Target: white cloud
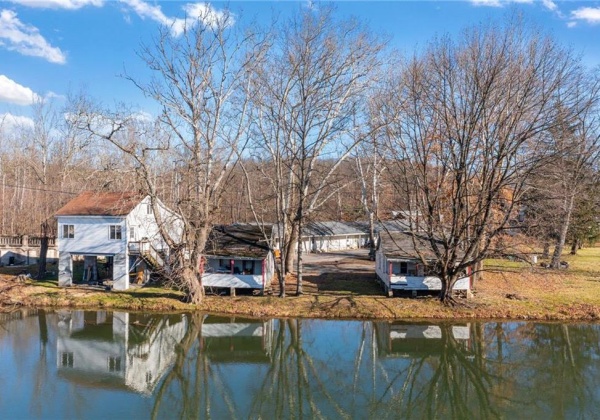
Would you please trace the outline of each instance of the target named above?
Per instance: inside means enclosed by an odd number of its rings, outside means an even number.
[[[471,3],[476,6],[501,7],[503,3],[499,0],[471,0]]]
[[[534,3],[534,0],[470,0],[471,3],[476,6],[500,7],[513,3],[524,4],[530,4]],[[551,2],[551,0],[543,0],[544,2],[549,1]]]
[[[19,105],[30,105],[40,100],[39,96],[29,88],[21,85],[10,79],[4,75],[0,75],[0,101],[7,102]]]
[[[558,8],[557,4],[552,0],[542,0],[542,3],[544,7],[551,11],[556,11]]]
[[[571,17],[573,24],[571,27],[576,25],[574,21],[584,21],[590,24],[600,24],[600,7],[595,8],[591,7],[583,7],[578,9],[571,11]]]
[[[13,132],[18,129],[24,129],[22,128],[30,129],[34,127],[34,123],[33,119],[24,116],[14,115],[10,113],[0,114],[0,132]]]
[[[224,21],[227,19],[227,24],[230,26],[234,24],[233,17],[227,12],[219,11],[214,8],[208,3],[191,3],[185,5],[183,8],[187,15],[186,24],[188,25],[192,25],[199,20],[206,26],[212,26]]]
[[[22,23],[18,18],[16,13],[10,10],[0,10],[0,46],[3,46],[9,50],[18,52],[25,55],[43,58],[52,63],[64,64],[66,61],[66,56],[59,48],[51,46],[42,35],[40,35],[39,31],[36,27]]]
[[[10,2],[33,8],[63,9],[74,10],[79,9],[86,6],[91,6],[100,7],[104,5],[104,0],[9,0]]]
[[[141,0],[120,0],[130,7],[143,19],[148,18],[160,24],[171,28],[172,36],[180,36],[186,27],[193,27],[199,19],[205,26],[211,26],[223,20],[227,17],[227,12],[218,11],[207,3],[190,3],[183,6],[183,9],[186,13],[186,18],[176,18],[166,16],[159,5],[153,5]],[[230,20],[229,24],[234,23],[230,16]]]
[[[44,96],[45,99],[49,99],[66,100],[66,96],[61,94],[58,94],[54,92],[50,91],[48,91]]]

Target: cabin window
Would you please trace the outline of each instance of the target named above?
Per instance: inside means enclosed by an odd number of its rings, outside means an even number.
[[[152,207],[152,205],[151,204],[147,204],[146,207],[146,214],[153,214]]]
[[[118,240],[122,239],[121,226],[119,225],[110,225],[109,228],[110,233],[109,234],[109,239],[114,240]]]
[[[62,238],[74,238],[74,225],[62,225]]]
[[[131,226],[133,227],[130,227],[130,238],[131,240],[135,240],[135,227]]]
[[[408,263],[406,262],[400,262],[400,274],[408,274]]]
[[[108,368],[110,372],[120,372],[121,370],[121,357],[108,357]]]

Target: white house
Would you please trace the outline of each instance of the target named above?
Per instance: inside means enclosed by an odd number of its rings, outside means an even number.
[[[98,388],[111,388],[124,389],[150,396],[165,373],[170,370],[175,361],[175,350],[186,334],[188,327],[188,319],[185,314],[159,315],[132,314],[121,312],[108,312],[60,311],[59,316],[57,343],[57,373],[59,377],[83,386]]]
[[[269,289],[274,273],[274,258],[273,253],[266,238],[270,238],[272,231],[272,226],[261,226],[250,224],[235,224],[233,225],[220,225],[214,226],[210,233],[205,249],[202,271],[202,281],[204,287],[227,288],[233,291],[238,288],[255,289],[263,292]]]
[[[58,224],[59,286],[68,286],[76,282],[96,282],[100,280],[99,269],[104,268],[104,275],[113,281],[113,288],[117,290],[128,289],[130,284],[130,274],[135,275],[138,270],[138,280],[147,279],[148,267],[152,265],[161,265],[163,256],[169,251],[159,232],[159,227],[151,206],[149,197],[130,192],[88,192],[82,193],[64,206],[55,214]],[[175,235],[180,228],[178,216],[159,203],[160,219]],[[85,260],[83,274],[73,275],[73,257]]]
[[[431,265],[435,263],[430,245],[426,240],[412,235],[408,232],[396,232],[380,231],[379,236],[379,244],[376,253],[376,275],[383,284],[386,294],[391,296],[394,291],[408,291],[416,293],[420,291],[441,291],[441,280],[437,277],[428,273],[428,269],[419,258],[415,243],[421,255],[425,256],[427,265]],[[454,284],[453,291],[467,291],[471,289],[471,278],[470,273],[466,273]]]

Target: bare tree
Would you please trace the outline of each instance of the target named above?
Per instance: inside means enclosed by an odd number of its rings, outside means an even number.
[[[280,234],[282,273],[292,272],[294,256],[297,250],[297,294],[302,294],[302,257],[301,234],[305,220],[329,198],[334,195],[336,190],[325,192],[335,173],[357,144],[357,139],[350,134],[353,127],[352,114],[363,106],[383,44],[373,37],[355,20],[339,21],[334,18],[332,8],[325,8],[316,13],[304,11],[279,27],[275,44],[259,73],[260,81],[256,86],[260,93],[253,96],[259,111],[255,125],[256,153],[267,156],[267,160],[273,164],[275,175],[271,178],[267,178],[275,196]],[[317,167],[322,158],[334,162],[322,173],[318,174]]]
[[[482,25],[465,30],[455,42],[447,37],[434,40],[427,49],[407,63],[395,90],[382,106],[387,108],[393,124],[388,136],[390,151],[397,159],[393,175],[398,194],[403,197],[407,209],[421,216],[408,220],[414,239],[426,239],[435,257],[433,262],[420,252],[415,256],[439,276],[442,282],[441,301],[452,304],[452,288],[460,276],[485,258],[491,250],[492,240],[506,231],[509,222],[519,208],[529,174],[549,156],[544,142],[552,131],[581,114],[583,104],[577,94],[577,85],[569,82],[578,79],[581,69],[579,60],[553,40],[525,27],[519,19],[511,19],[501,26]]]
[[[113,114],[99,121],[89,117],[85,127],[110,142],[131,159],[135,167],[141,189],[150,196],[155,215],[159,214],[159,178],[155,161],[171,162],[173,172],[178,175],[178,195],[174,207],[181,217],[183,229],[181,238],[175,237],[163,220],[159,220],[165,241],[173,252],[173,276],[193,304],[200,302],[204,293],[201,280],[201,259],[207,237],[219,209],[222,196],[226,193],[231,172],[246,145],[248,122],[250,118],[247,90],[254,73],[251,69],[260,62],[264,43],[256,34],[233,25],[233,17],[227,10],[217,17],[209,10],[196,21],[186,24],[180,37],[173,36],[169,28],[162,28],[153,44],[143,47],[138,55],[155,76],[147,83],[126,75],[145,95],[156,100],[163,110],[155,126],[140,132],[140,119],[131,113]]]
[[[548,225],[546,231],[550,231],[555,240],[555,245],[550,266],[555,269],[560,268],[562,253],[573,222],[574,213],[583,206],[582,199],[589,203],[591,197],[585,198],[585,193],[595,182],[595,165],[600,157],[600,83],[596,74],[581,73],[579,80],[570,82],[577,85],[577,93],[587,105],[582,113],[561,123],[550,132],[547,147],[554,152],[555,158],[537,171],[533,186],[542,199],[537,201],[541,206],[536,209],[541,214],[542,224]]]

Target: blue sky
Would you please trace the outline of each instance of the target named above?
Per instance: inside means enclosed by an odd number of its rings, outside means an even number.
[[[227,6],[233,11],[238,25],[247,21],[270,22],[273,13],[286,15],[310,6],[318,11],[320,2],[268,1],[259,2],[247,1],[216,2],[124,0],[118,1],[96,0],[0,0],[0,120],[6,129],[12,122],[30,123],[33,100],[50,97],[58,105],[69,92],[83,90],[107,106],[122,102],[128,103],[140,111],[152,111],[152,106],[132,84],[119,76],[125,70],[139,80],[145,80],[149,74],[135,54],[142,43],[150,41],[160,25],[180,26],[186,16],[208,7],[216,15]],[[461,1],[389,1],[373,2],[355,1],[335,2],[339,17],[355,16],[365,21],[373,31],[387,35],[391,38],[391,45],[405,52],[411,52],[425,45],[433,36],[447,33],[454,34],[466,26],[490,19],[499,21],[510,11],[517,9],[530,21],[552,34],[564,45],[572,47],[583,55],[585,63],[590,66],[600,66],[600,1],[512,0],[465,0]]]

